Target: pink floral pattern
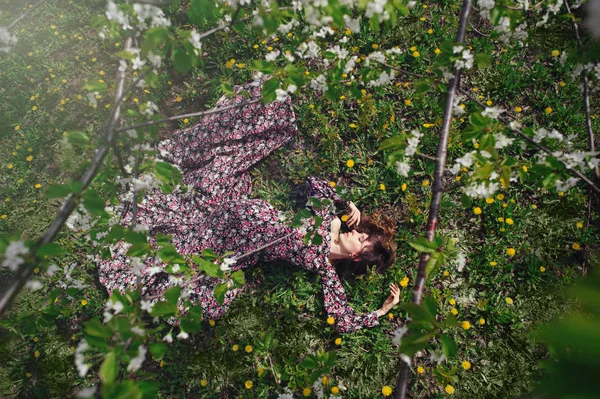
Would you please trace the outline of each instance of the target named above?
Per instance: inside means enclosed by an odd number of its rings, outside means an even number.
[[[290,237],[260,252],[240,260],[230,268],[237,271],[258,263],[283,260],[320,275],[327,314],[335,319],[335,327],[340,333],[378,325],[376,312],[360,315],[348,305],[344,289],[333,266],[328,261],[331,240],[330,225],[334,215],[331,208],[314,210],[325,220],[318,230],[324,241],[319,246],[303,244],[303,233],[282,223],[279,219],[279,212],[263,200],[248,198],[252,187],[249,169],[295,136],[297,129],[290,99],[284,102],[258,103],[207,116],[192,128],[175,132],[171,139],[161,142],[158,147],[162,151],[164,159],[177,165],[182,169],[184,182],[194,190],[188,193],[168,194],[157,192],[145,196],[138,209],[137,222],[150,226],[149,242],[154,246],[156,233],[170,234],[174,245],[181,254],[190,255],[211,247],[218,254],[233,250],[234,256],[243,254],[291,233]],[[151,257],[133,262],[126,254],[129,245],[123,241],[111,246],[111,259],[97,259],[100,281],[108,291],[134,288],[141,282],[144,295],[158,295],[177,283],[175,276],[162,271],[166,265],[160,259]],[[206,276],[191,289],[189,300],[202,305],[204,318],[217,319],[223,316],[239,292],[239,288],[228,291],[223,305],[216,301],[213,292],[220,279]],[[339,200],[327,182],[310,177],[307,182],[309,196]],[[251,98],[260,98],[261,81],[235,89],[248,91]],[[216,106],[224,106],[248,100],[241,96],[230,99],[221,99]],[[130,223],[131,215],[124,217],[124,225]],[[136,262],[138,271],[134,272]]]

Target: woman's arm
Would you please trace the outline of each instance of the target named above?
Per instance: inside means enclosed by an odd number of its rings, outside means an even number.
[[[400,292],[399,287],[395,284],[390,284],[390,294],[384,302],[383,306],[377,311],[377,317],[381,317],[388,313],[395,305],[399,303],[399,296]]]

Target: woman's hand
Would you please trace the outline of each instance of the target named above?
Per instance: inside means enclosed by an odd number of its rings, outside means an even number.
[[[348,227],[352,227],[353,225],[358,226],[360,223],[361,217],[361,213],[360,211],[353,202],[349,202],[348,207],[350,210],[347,223]]]
[[[400,300],[399,296],[400,292],[398,285],[394,284],[390,284],[390,294],[383,304],[382,308],[377,311],[378,317],[384,316],[388,312],[397,304],[398,304]]]

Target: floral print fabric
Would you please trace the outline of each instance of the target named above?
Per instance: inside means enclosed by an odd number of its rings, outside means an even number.
[[[293,138],[298,130],[289,98],[286,102],[257,103],[206,116],[192,128],[175,132],[172,138],[157,145],[164,159],[182,168],[184,183],[193,189],[186,193],[165,194],[157,192],[146,195],[139,205],[136,217],[137,223],[150,226],[149,243],[156,245],[154,238],[159,233],[172,235],[172,243],[181,254],[192,255],[209,248],[220,254],[233,250],[236,257],[290,234],[291,236],[259,252],[239,260],[230,269],[237,270],[264,262],[283,260],[320,275],[323,288],[325,308],[329,316],[334,318],[336,329],[341,332],[348,332],[378,324],[376,313],[358,314],[348,305],[343,287],[333,266],[328,262],[331,240],[330,227],[334,214],[331,209],[314,210],[324,221],[317,231],[324,238],[321,245],[304,245],[302,233],[282,223],[279,218],[279,212],[263,200],[247,198],[252,188],[249,169]],[[163,270],[166,266],[159,258],[132,259],[126,256],[129,245],[123,241],[111,246],[111,259],[97,259],[100,281],[108,290],[134,288],[141,282],[144,295],[160,295],[168,288],[180,283],[176,273],[167,275]],[[189,299],[194,303],[201,303],[204,318],[217,319],[223,316],[239,292],[239,288],[228,291],[223,304],[217,302],[212,291],[220,279],[206,276],[188,289]],[[339,203],[334,191],[326,182],[310,177],[307,182],[309,196],[332,199]],[[250,99],[260,98],[261,80],[235,89],[238,94],[242,89],[250,93]],[[245,97],[237,96],[231,99],[223,98],[217,104],[217,108],[248,101]],[[126,226],[131,220],[131,211],[123,219]]]

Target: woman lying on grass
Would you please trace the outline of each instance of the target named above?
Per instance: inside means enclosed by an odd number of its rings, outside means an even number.
[[[399,288],[394,284],[390,285],[391,293],[380,309],[366,314],[359,314],[349,306],[336,269],[366,271],[367,266],[374,266],[378,272],[383,272],[394,263],[393,229],[364,217],[352,202],[346,204],[325,181],[313,178],[307,180],[308,196],[331,199],[338,206],[347,206],[349,215],[348,226],[355,229],[346,233],[340,233],[341,221],[330,208],[313,209],[324,220],[316,232],[324,238],[321,245],[304,244],[304,233],[281,222],[277,211],[266,201],[248,198],[252,187],[249,169],[295,136],[297,130],[293,111],[289,100],[265,104],[257,103],[206,116],[192,128],[176,132],[171,139],[161,142],[158,147],[164,159],[180,167],[183,173],[183,182],[191,189],[188,193],[164,194],[158,191],[145,196],[137,209],[136,222],[150,228],[149,243],[156,245],[154,237],[158,233],[171,235],[173,244],[182,255],[196,254],[207,248],[221,254],[233,250],[233,259],[286,236],[277,243],[243,258],[230,265],[232,271],[269,261],[283,260],[320,275],[323,288],[325,309],[338,331],[345,332],[378,325],[378,318],[386,314],[399,300]],[[163,271],[166,265],[155,257],[132,261],[126,254],[129,244],[120,242],[111,247],[111,259],[98,259],[100,280],[107,290],[135,288],[140,281],[145,296],[159,295],[177,283],[177,279]],[[217,302],[214,295],[214,287],[221,282],[218,278],[203,276],[195,285],[188,287],[190,302],[202,304],[204,319],[221,318],[241,289],[227,291],[223,305]],[[237,93],[243,90],[251,94],[249,99],[239,96],[218,101],[217,108],[260,98],[262,80],[236,89]],[[130,211],[124,218],[125,224],[130,224],[132,215]]]

